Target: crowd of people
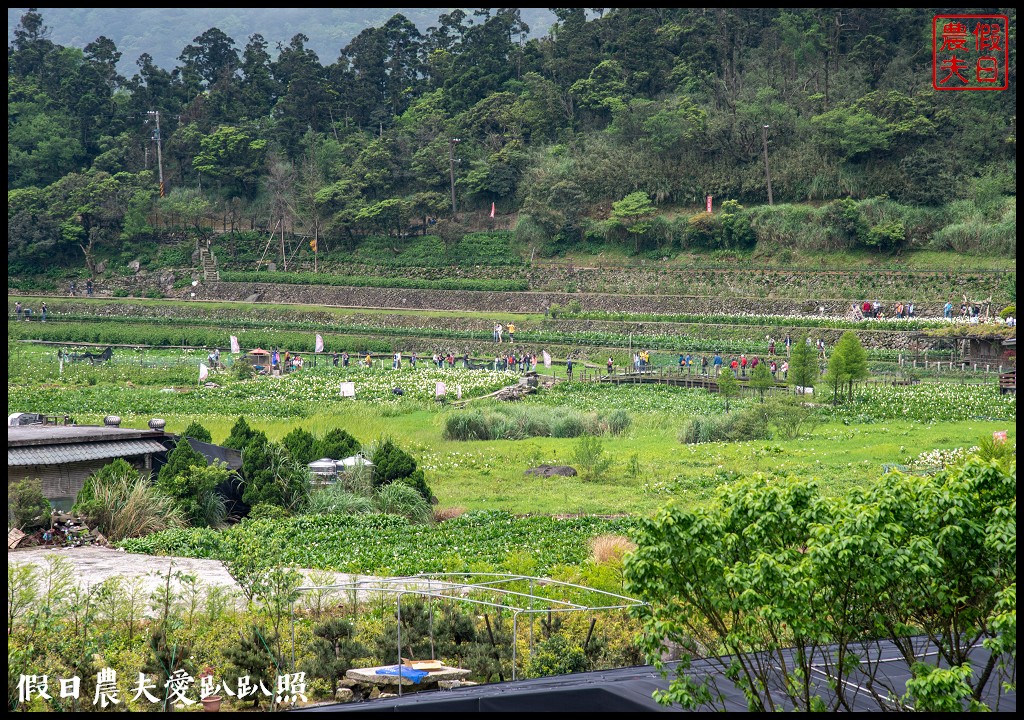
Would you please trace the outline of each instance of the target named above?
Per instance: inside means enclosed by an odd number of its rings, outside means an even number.
[[[19,300],[15,306],[15,314],[18,321],[31,321],[33,312],[31,308],[27,306],[23,306]],[[48,310],[46,302],[42,302],[40,308],[41,321],[46,322],[48,315]]]
[[[851,304],[851,315],[857,319],[882,319],[886,318],[913,319],[917,317],[915,303],[898,301],[893,307],[891,314],[887,308],[877,300],[871,301],[866,300],[861,304],[855,303]]]

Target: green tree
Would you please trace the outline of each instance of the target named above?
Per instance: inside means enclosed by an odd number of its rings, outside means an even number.
[[[806,337],[802,337],[795,340],[792,346],[789,373],[789,383],[798,389],[801,394],[807,388],[813,388],[819,377],[817,354],[813,346],[808,342]]]
[[[768,711],[782,708],[773,688],[784,688],[788,703],[801,710],[852,710],[861,682],[878,680],[879,638],[909,649],[912,638],[925,633],[938,652],[923,663],[914,652],[899,657],[913,676],[906,698],[878,698],[881,707],[977,708],[988,684],[999,687],[1015,664],[1004,633],[1014,625],[1003,622],[1015,592],[1015,464],[1008,471],[975,458],[931,477],[906,477],[895,472],[868,488],[839,497],[823,494],[813,482],[788,478],[753,476],[723,487],[712,505],[691,510],[671,505],[643,522],[634,537],[639,547],[626,559],[626,591],[648,602],[633,611],[644,622],[648,657],[659,666],[666,643],[675,643],[712,660],[746,698],[750,710]],[[726,699],[705,675],[690,676],[686,657],[661,700],[693,709],[723,707]],[[815,659],[823,652],[835,660],[822,667]],[[982,638],[997,654],[977,650]],[[941,666],[955,671],[930,677]]]
[[[646,192],[638,191],[628,195],[621,200],[612,203],[611,218],[624,224],[627,230],[634,238],[634,251],[639,253],[640,239],[650,228],[650,224],[647,219],[655,212],[655,208]]]
[[[158,207],[166,222],[169,217],[171,224],[180,224],[198,232],[202,227],[202,222],[211,211],[213,205],[196,188],[174,187],[165,197],[158,199]]]
[[[326,679],[331,687],[337,687],[338,682],[345,677],[345,673],[354,666],[355,659],[368,655],[368,649],[356,639],[356,628],[350,620],[343,618],[331,618],[313,627],[313,656],[307,661],[306,670],[311,676]]]
[[[863,108],[842,107],[811,118],[811,124],[814,129],[817,142],[830,150],[842,159],[851,159],[870,151],[887,149],[889,145],[890,132],[885,121]]]
[[[243,416],[240,416],[233,426],[227,438],[223,444],[226,447],[240,451],[244,449],[257,434],[249,425]]]
[[[207,86],[212,85],[224,76],[233,74],[239,65],[238,51],[235,47],[235,41],[218,28],[213,27],[193,39],[192,44],[186,46],[178,58],[182,63],[182,74],[194,82],[201,82]]]
[[[243,501],[252,507],[262,503],[275,505],[294,512],[302,508],[309,496],[311,479],[308,467],[292,458],[283,445],[269,441],[263,433],[259,433],[242,451],[243,460],[242,473],[244,480]]]
[[[732,370],[727,367],[723,369],[717,381],[719,395],[725,399],[725,412],[729,413],[729,403],[730,399],[738,397],[740,393],[739,381],[735,376]]]
[[[396,481],[400,481],[414,488],[429,502],[433,500],[433,495],[425,480],[423,470],[418,468],[415,460],[407,453],[399,448],[391,438],[386,438],[378,444],[371,460],[374,464],[373,487],[378,488]]]
[[[285,436],[282,442],[289,453],[294,460],[301,463],[306,464],[325,456],[317,454],[317,440],[311,433],[302,428],[295,428]]]
[[[21,480],[15,483],[9,483],[8,493],[9,507],[14,526],[25,531],[30,531],[36,528],[49,526],[51,506],[42,490],[42,481],[38,478]]]
[[[158,484],[162,481],[167,482],[176,477],[183,474],[188,468],[194,465],[205,467],[207,462],[204,456],[199,452],[193,449],[183,435],[177,442],[174,448],[167,456],[167,462],[158,472]]]
[[[186,438],[192,438],[201,442],[212,443],[212,437],[210,433],[202,424],[194,420],[181,432],[181,437]]]
[[[573,450],[572,461],[581,471],[581,478],[585,481],[589,482],[601,480],[612,464],[612,459],[605,451],[601,439],[592,435],[583,435],[578,440]]]
[[[765,392],[775,386],[775,382],[770,370],[766,362],[759,362],[752,370],[748,385],[753,389],[757,390],[759,394],[760,400],[763,404]]]
[[[227,183],[229,187],[237,189],[243,196],[250,197],[255,193],[267,158],[267,140],[258,137],[254,131],[240,127],[230,126],[222,126],[200,139],[200,152],[195,156],[191,164],[195,170],[205,175]]]
[[[333,428],[318,440],[315,453],[317,458],[328,458],[339,460],[352,456],[360,451],[361,445],[352,435],[342,428]]]
[[[826,372],[824,378],[829,387],[833,389],[833,404],[838,403],[838,392],[844,385],[848,386],[848,400],[853,401],[853,387],[855,382],[868,376],[867,354],[856,334],[851,331],[847,331],[843,334],[830,355]]]
[[[204,527],[219,528],[225,523],[226,507],[224,500],[216,493],[216,488],[230,479],[232,473],[227,468],[226,463],[215,461],[208,466],[204,463],[194,464],[174,476],[159,476],[156,486],[168,496],[175,499],[177,507],[186,521],[194,527]]]

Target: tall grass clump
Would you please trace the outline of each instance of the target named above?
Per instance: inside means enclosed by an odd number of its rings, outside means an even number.
[[[398,515],[406,518],[413,522],[423,524],[430,523],[433,519],[432,508],[419,491],[401,481],[396,481],[383,486],[376,493],[375,502],[379,511],[386,514]]]
[[[123,459],[118,459],[102,468],[87,479],[76,499],[75,510],[86,518],[89,526],[97,529],[112,541],[138,537],[169,528],[182,526],[183,522],[174,500],[161,492],[151,483],[147,474],[141,473]]]
[[[626,431],[632,422],[628,411],[617,409],[607,414],[597,413],[585,414],[571,408],[539,406],[514,406],[491,409],[463,410],[448,416],[445,421],[444,437],[449,440],[490,440],[505,439],[516,440],[534,437],[574,438],[584,435],[618,435]]]
[[[448,416],[445,421],[444,437],[449,440],[467,441],[472,440],[490,440],[490,426],[481,410],[462,410]]]
[[[348,490],[339,482],[315,491],[311,495],[304,511],[305,515],[319,515],[336,514],[349,515],[374,513],[377,509],[372,499],[366,495],[352,492]]]
[[[685,444],[696,444],[723,441],[729,438],[735,416],[728,414],[720,416],[696,416],[688,418],[684,423],[678,435],[678,440]]]
[[[941,251],[950,250],[960,253],[973,252],[985,255],[1015,254],[1016,233],[1015,206],[1008,204],[997,223],[987,222],[979,211],[957,218],[957,220],[934,232],[931,239],[931,248]],[[954,205],[974,205],[969,201],[960,201]]]
[[[637,545],[626,536],[615,534],[603,534],[590,539],[591,559],[597,564],[620,564],[626,555],[636,550]]]
[[[621,408],[612,411],[607,415],[606,420],[607,432],[612,435],[617,436],[621,435],[631,426],[631,418],[628,412]]]
[[[826,231],[816,219],[817,212],[815,208],[802,205],[781,204],[772,206],[761,206],[748,209],[747,213],[752,227],[759,242],[766,242],[783,247],[798,249],[826,249],[830,243]]]
[[[565,411],[557,412],[552,419],[551,428],[551,436],[558,438],[573,438],[582,436],[586,434],[588,430],[587,424],[583,415],[577,412],[565,410]],[[590,429],[594,429],[592,425]]]

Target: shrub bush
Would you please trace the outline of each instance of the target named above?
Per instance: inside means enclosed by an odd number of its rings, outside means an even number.
[[[8,495],[10,512],[13,517],[13,526],[27,532],[42,527],[49,526],[51,507],[50,503],[43,493],[41,479],[25,479],[9,485]]]
[[[617,436],[622,434],[631,426],[631,418],[629,414],[626,410],[620,408],[612,411],[607,417],[607,427],[609,434]]]
[[[247,517],[248,520],[255,521],[264,519],[277,520],[285,519],[291,517],[291,513],[281,506],[270,503],[258,503],[252,507]]]
[[[375,499],[378,509],[383,513],[403,516],[415,523],[428,523],[432,521],[433,515],[429,502],[424,498],[419,490],[406,483],[406,478],[379,488]]]
[[[679,433],[678,438],[681,443],[688,444],[696,444],[721,441],[728,439],[735,416],[730,414],[725,415],[703,416],[696,416],[688,418],[684,423]]]
[[[112,541],[145,535],[182,524],[182,519],[173,499],[165,495],[151,483],[147,475],[142,474],[123,459],[118,459],[102,468],[88,478],[76,499],[75,510],[87,518],[88,525],[97,529]]]
[[[305,515],[322,515],[335,514],[348,515],[372,513],[376,511],[375,505],[370,497],[347,490],[341,483],[335,483],[313,492],[303,513]]]

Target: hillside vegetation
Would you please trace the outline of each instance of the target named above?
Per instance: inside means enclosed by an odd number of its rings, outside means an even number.
[[[168,242],[228,232],[225,249],[238,245],[249,263],[311,264],[314,248],[340,262],[359,257],[367,243],[400,258],[417,234],[430,234],[448,254],[471,231],[509,230],[514,238],[504,253],[517,262],[552,254],[669,257],[682,253],[750,254],[798,264],[809,254],[853,252],[876,258],[927,250],[1015,259],[1015,92],[935,92],[930,88],[932,19],[928,9],[562,9],[547,35],[533,38],[518,9],[450,11],[424,30],[400,14],[355,36],[334,59],[317,57],[301,32],[275,49],[259,34],[235,38],[212,26],[183,48],[175,68],[160,67],[144,52],[132,77],[120,74],[122,52],[104,35],[80,48],[54,44],[40,12],[25,12],[9,46],[9,264],[13,275],[35,275],[41,265],[97,274],[105,257],[123,264]],[[159,266],[188,266],[190,251],[170,247]],[[767,204],[766,154],[774,204]],[[704,213],[705,196],[713,196],[713,214]]]

